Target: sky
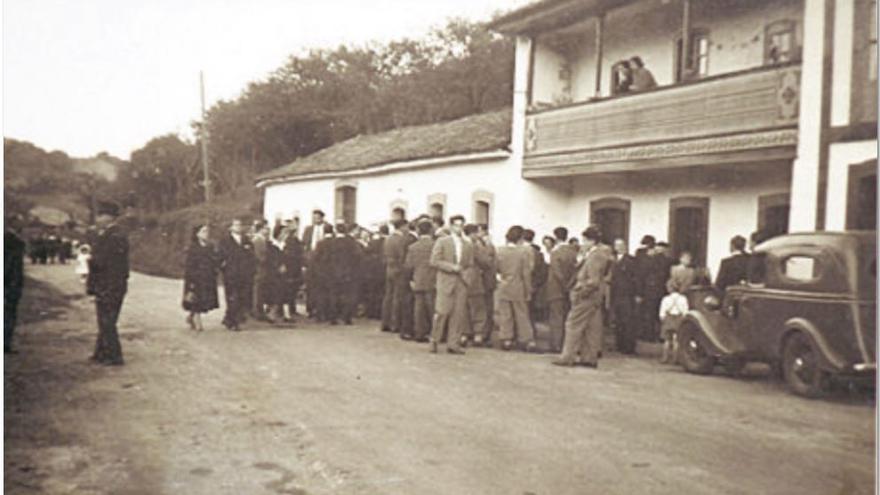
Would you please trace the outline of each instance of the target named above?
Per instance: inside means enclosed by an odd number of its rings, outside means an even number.
[[[151,0],[147,1],[93,0],[3,0],[3,136],[30,141],[48,150],[59,149],[79,158],[105,151],[125,159],[152,137],[174,132],[189,137],[189,122],[200,118],[199,71],[205,72],[207,104],[237,97],[249,81],[258,80],[284,63],[288,56],[313,48],[386,41],[403,37],[420,37],[452,16],[485,21],[496,11],[504,11],[531,3],[527,0]]]

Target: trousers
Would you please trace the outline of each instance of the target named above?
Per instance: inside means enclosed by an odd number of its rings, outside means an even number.
[[[534,341],[534,332],[530,318],[528,302],[524,301],[513,301],[496,299],[495,306],[494,319],[499,328],[499,336],[502,341],[510,341],[515,340],[522,344],[527,344]]]
[[[570,301],[566,298],[555,299],[548,302],[549,308],[548,324],[550,331],[550,341],[551,349],[555,352],[561,352],[564,340],[565,330],[565,322],[570,309]]]
[[[417,291],[413,292],[414,304],[414,338],[417,340],[425,339],[431,334],[434,315],[434,307],[435,291]]]
[[[574,363],[577,356],[580,355],[581,360],[586,363],[596,363],[602,346],[603,327],[601,305],[601,297],[590,296],[573,302],[565,323],[565,334],[562,352],[560,360],[570,363]]]
[[[121,295],[115,295],[111,297],[98,296],[95,300],[98,326],[98,332],[93,359],[99,362],[112,363],[122,363],[123,359],[121,346],[118,334],[117,324],[124,298],[124,293]]]

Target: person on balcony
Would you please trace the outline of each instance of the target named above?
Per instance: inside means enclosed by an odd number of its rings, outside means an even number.
[[[616,95],[628,93],[631,91],[631,87],[633,83],[633,76],[629,61],[624,60],[615,63],[612,69],[613,74],[612,87],[612,94]]]
[[[657,84],[652,73],[646,68],[642,59],[638,56],[633,56],[629,61],[632,83],[630,86],[629,90],[633,92],[644,91],[655,88]]]

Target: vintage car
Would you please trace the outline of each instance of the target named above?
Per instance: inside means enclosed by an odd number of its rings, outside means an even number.
[[[876,231],[800,233],[776,237],[757,246],[750,260],[747,283],[729,287],[723,295],[711,288],[697,288],[688,295],[692,307],[679,328],[679,362],[691,373],[710,374],[718,363],[736,375],[748,361],[770,363],[782,376],[793,392],[810,397],[821,396],[832,376],[873,377],[876,367],[875,347],[876,329]]]

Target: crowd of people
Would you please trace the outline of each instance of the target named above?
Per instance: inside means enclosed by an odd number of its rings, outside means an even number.
[[[692,254],[684,251],[674,260],[668,244],[646,234],[632,255],[624,239],[615,239],[610,246],[603,243],[599,227],[590,226],[577,238],[569,238],[568,228],[559,227],[536,244],[534,231],[516,225],[507,229],[504,245],[494,246],[486,224],[467,223],[461,214],[445,219],[424,214],[409,222],[398,209],[388,223],[373,231],[341,221],[331,225],[317,209],[300,237],[298,219],[278,220],[273,226],[261,219],[249,224],[236,218],[215,244],[208,224],[194,226],[185,264],[183,307],[188,313],[187,322],[193,330],[202,331],[201,314],[219,307],[217,281],[222,274],[226,304],[223,326],[237,332],[248,318],[272,323],[291,324],[298,318],[297,301],[303,295],[307,317],[318,322],[351,325],[356,315],[381,321],[380,331],[398,334],[401,339],[428,344],[433,353],[445,342],[448,354],[463,354],[468,346],[496,346],[506,350],[539,351],[535,324],[544,323],[549,329],[548,350],[561,355],[553,364],[598,366],[605,326],[614,327],[617,350],[628,355],[636,352],[636,340],[665,341],[664,362],[675,360],[675,328],[688,309],[686,294],[690,287],[711,284],[708,269],[694,266]],[[744,237],[731,239],[731,256],[722,262],[716,284],[719,290],[746,280],[748,263]]]
[[[32,264],[65,264],[75,256],[76,241],[70,238],[57,235],[48,231],[44,231],[30,237],[27,242],[27,252]]]

